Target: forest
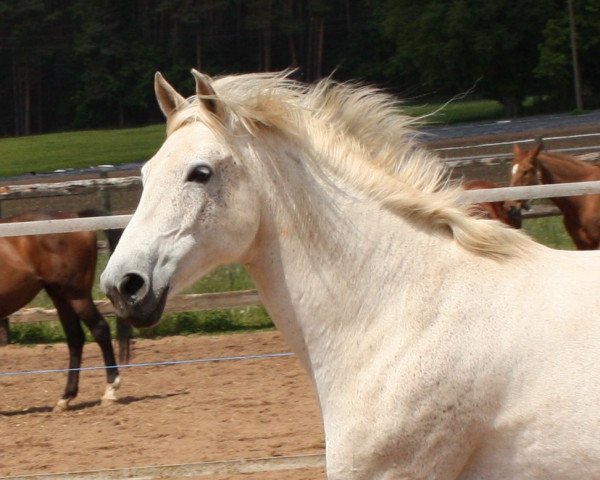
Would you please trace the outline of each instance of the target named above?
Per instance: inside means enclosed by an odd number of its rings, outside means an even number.
[[[158,70],[180,90],[191,94],[193,85],[189,70],[193,67],[211,75],[294,68],[293,76],[309,82],[330,75],[341,81],[352,79],[374,83],[412,102],[466,95],[500,101],[506,116],[519,116],[527,99],[541,111],[575,110],[573,61],[571,32],[575,32],[575,48],[585,109],[600,107],[600,0],[366,0],[0,0],[0,136],[26,135],[62,130],[143,125],[161,120],[152,89],[153,73]]]

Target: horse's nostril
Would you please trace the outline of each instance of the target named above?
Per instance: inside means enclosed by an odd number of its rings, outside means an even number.
[[[121,281],[119,285],[119,292],[124,295],[131,297],[141,290],[145,283],[144,279],[139,275],[135,273],[129,273],[124,276]]]

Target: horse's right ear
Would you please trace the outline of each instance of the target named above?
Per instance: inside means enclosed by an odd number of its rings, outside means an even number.
[[[154,87],[157,100],[160,108],[167,120],[179,106],[185,103],[185,98],[178,93],[163,77],[160,72],[156,72],[155,76]]]
[[[192,68],[191,71],[196,83],[196,94],[201,105],[218,119],[223,120],[225,116],[225,114],[222,102],[217,95],[211,84],[211,78]]]

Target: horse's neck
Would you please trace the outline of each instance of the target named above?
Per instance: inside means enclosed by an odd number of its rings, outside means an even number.
[[[374,203],[354,195],[341,193],[342,188],[333,187],[320,197],[313,194],[309,203],[304,200],[296,205],[286,205],[284,201],[277,202],[275,198],[267,202],[270,209],[263,217],[268,219],[258,236],[257,255],[246,265],[259,288],[263,302],[279,329],[315,377],[334,381],[335,376],[314,370],[342,364],[344,356],[357,353],[347,351],[347,344],[356,344],[357,349],[380,342],[382,338],[373,338],[371,323],[385,318],[392,323],[398,318],[399,308],[397,303],[400,298],[410,298],[413,291],[426,292],[429,288],[434,298],[438,289],[432,284],[445,277],[439,270],[443,262],[436,262],[437,271],[433,271],[428,253],[433,247],[437,255],[447,256],[443,248],[452,249],[451,242],[420,231],[404,220],[383,210]],[[387,326],[398,336],[405,328],[407,338],[413,325],[395,323]],[[297,208],[309,218],[300,223],[292,216]],[[299,194],[303,189],[291,187],[288,195]],[[394,315],[390,314],[390,302],[394,302]],[[387,334],[378,329],[379,334]]]
[[[548,184],[562,183],[582,181],[586,179],[590,174],[591,166],[554,154],[540,153],[538,157],[542,182]]]
[[[592,179],[595,167],[557,155],[552,154],[542,153],[538,157],[541,179],[542,183],[547,184],[552,184],[585,181]],[[572,216],[577,214],[582,205],[583,197],[555,197],[551,199],[561,210],[566,215]]]

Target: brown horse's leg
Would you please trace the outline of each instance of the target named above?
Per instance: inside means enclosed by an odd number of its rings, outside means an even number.
[[[102,352],[106,368],[107,386],[106,390],[102,398],[102,403],[110,403],[116,400],[116,391],[120,385],[120,378],[111,341],[110,329],[109,325],[100,313],[92,300],[91,296],[68,300],[70,305],[78,316],[85,324],[98,344]]]
[[[65,299],[57,293],[49,289],[46,289],[53,302],[57,309],[58,315],[66,336],[69,352],[69,369],[65,391],[62,398],[58,401],[54,411],[61,411],[67,409],[70,401],[77,396],[78,392],[79,374],[79,369],[81,366],[82,353],[85,337],[78,317]]]

